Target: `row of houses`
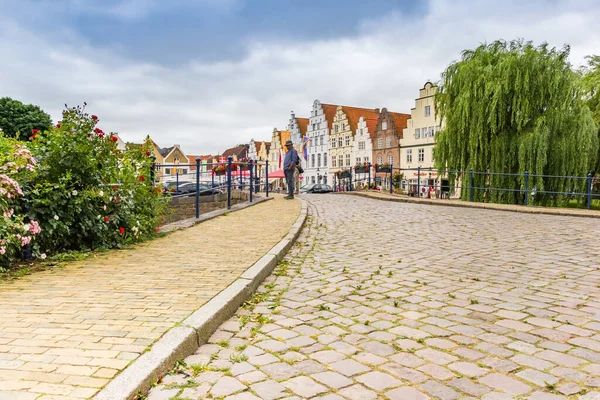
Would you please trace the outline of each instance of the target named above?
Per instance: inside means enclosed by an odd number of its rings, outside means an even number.
[[[434,101],[436,86],[429,81],[420,90],[410,114],[377,108],[373,109],[322,103],[318,100],[314,100],[309,115],[300,118],[292,111],[285,129],[273,129],[270,140],[259,141],[254,139],[226,150],[220,155],[191,155],[185,153],[178,144],[164,149],[153,142],[156,162],[165,165],[157,170],[157,178],[162,181],[174,180],[176,172],[181,180],[190,180],[196,173],[195,158],[201,159],[200,169],[202,180],[211,179],[212,166],[225,160],[230,156],[236,161],[250,159],[259,162],[258,173],[263,178],[265,174],[264,162],[269,161],[269,179],[275,182],[283,177],[282,164],[286,149],[283,144],[290,139],[300,155],[304,171],[302,185],[313,183],[333,184],[336,173],[364,163],[379,164],[390,164],[394,167],[408,169],[403,171],[405,188],[416,187],[418,179],[422,186],[433,186],[438,177],[435,172],[426,170],[433,166],[435,136],[442,126],[435,112]],[[391,176],[385,173],[376,173],[373,169],[371,177],[382,185],[387,185]],[[357,174],[356,179],[366,179],[366,174]],[[417,166],[425,170],[418,177]]]

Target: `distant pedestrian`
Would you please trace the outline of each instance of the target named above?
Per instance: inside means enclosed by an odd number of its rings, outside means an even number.
[[[296,150],[294,149],[292,140],[288,140],[285,144],[287,151],[284,160],[284,172],[286,180],[288,192],[288,196],[285,197],[285,199],[294,199],[294,177],[296,170],[296,166],[300,161],[299,157]]]

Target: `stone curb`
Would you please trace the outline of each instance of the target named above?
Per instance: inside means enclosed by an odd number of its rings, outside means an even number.
[[[593,211],[580,209],[582,212],[568,212],[569,209],[555,208],[549,209],[542,207],[515,206],[516,208],[510,208],[504,207],[500,204],[480,203],[472,203],[468,202],[458,203],[447,203],[442,200],[416,199],[400,197],[393,197],[373,196],[368,193],[360,192],[344,192],[335,194],[341,194],[350,195],[385,201],[416,204],[464,208],[474,208],[478,209],[520,213],[575,217],[590,218],[600,218],[600,213]]]
[[[206,342],[218,327],[235,313],[241,304],[243,304],[273,270],[298,238],[306,221],[308,210],[308,204],[300,198],[301,210],[298,218],[291,228],[289,233],[265,255],[243,273],[240,277],[183,321],[182,326],[174,327],[153,345],[150,351],[142,355],[106,386],[94,399],[99,400],[129,400],[133,398],[140,392],[145,393],[150,389],[151,385],[172,369],[176,362],[194,353],[200,345]]]
[[[197,220],[195,217],[173,222],[165,225],[161,227],[161,232],[171,232],[180,229],[188,228],[202,222],[210,220],[229,212],[238,211],[266,201],[273,200],[273,197],[254,197],[252,204],[248,201],[236,204],[231,207],[231,209],[220,209],[202,214]]]

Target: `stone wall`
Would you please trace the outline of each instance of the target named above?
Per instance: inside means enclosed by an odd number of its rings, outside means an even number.
[[[195,218],[195,196],[188,196],[171,199],[169,203],[169,215],[167,215],[163,224],[167,224],[189,218]],[[227,192],[212,196],[200,196],[199,200],[200,210],[200,214],[201,214],[227,207]],[[231,196],[231,204],[234,205],[243,202],[248,201],[249,197],[249,192],[247,191],[233,190]]]

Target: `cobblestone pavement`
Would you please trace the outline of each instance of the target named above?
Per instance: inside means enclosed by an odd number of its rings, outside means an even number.
[[[0,400],[59,399],[89,398],[172,327],[184,319],[232,282],[288,233],[300,213],[300,202],[283,201],[280,195],[276,200],[267,202],[208,221],[186,230],[180,231],[125,251],[112,251],[95,258],[69,264],[65,267],[31,275],[12,283],[0,283]]]
[[[258,399],[385,399],[400,400],[427,399],[548,400],[565,398],[587,400],[600,398],[600,227],[596,219],[524,214],[474,209],[437,207],[389,202],[336,194],[310,196],[309,221],[297,244],[254,296],[202,346],[149,393],[148,400],[220,398],[235,400]]]

